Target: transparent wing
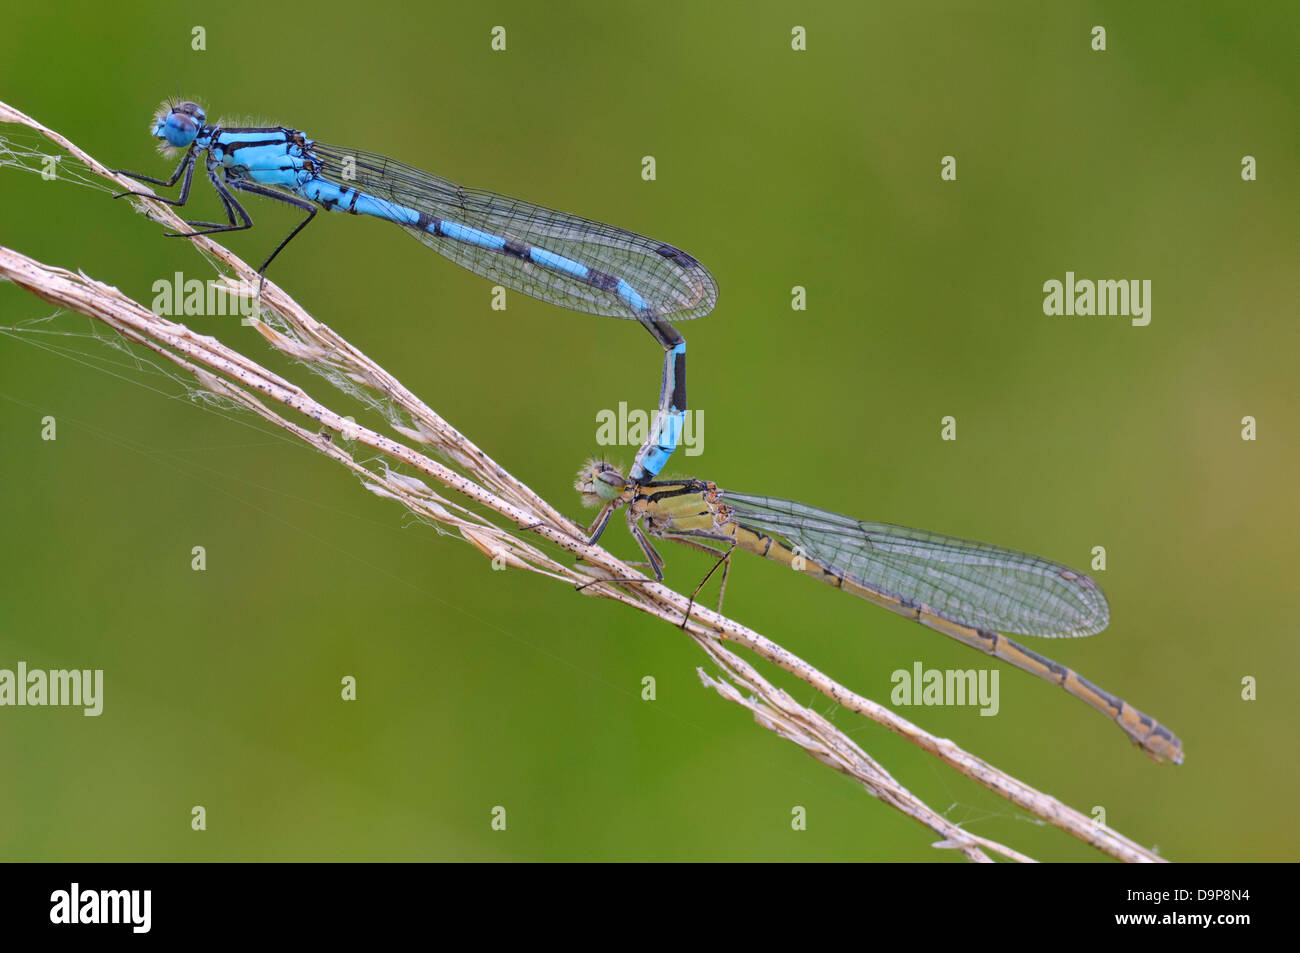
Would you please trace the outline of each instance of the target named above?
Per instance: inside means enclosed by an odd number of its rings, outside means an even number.
[[[381,155],[317,142],[312,152],[324,162],[323,177],[344,187],[360,189],[379,199],[498,236],[510,242],[540,248],[627,282],[659,315],[675,322],[707,315],[717,302],[717,285],[707,269],[683,250],[629,231],[484,190],[472,189]],[[409,226],[402,227],[449,259],[494,282],[548,302],[583,312],[627,318],[641,318],[617,292],[512,256]]]
[[[973,627],[1005,633],[1050,637],[1088,636],[1104,629],[1109,621],[1109,606],[1102,591],[1091,578],[1056,562],[1018,551],[930,532],[880,523],[865,522],[792,501],[724,491],[720,494],[738,522],[780,539],[814,561],[890,597],[923,604],[942,617]]]

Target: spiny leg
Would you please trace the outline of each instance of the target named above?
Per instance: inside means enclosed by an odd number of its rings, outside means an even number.
[[[281,191],[241,180],[232,180],[228,183],[232,188],[269,198],[294,206],[308,213],[306,217],[280,242],[258,269],[259,275],[264,279],[266,270],[277,255],[312,221],[319,210],[317,206],[310,201],[293,196]]]
[[[187,202],[192,183],[193,173],[197,157],[192,145],[170,177],[164,180],[127,170],[112,170],[117,174],[125,175],[138,180],[171,188],[183,175],[184,179],[178,199],[172,199],[151,193],[130,190],[115,194],[113,199],[129,196],[135,196],[160,202],[182,208]]]
[[[647,563],[629,562],[628,565],[644,565],[651,570],[657,582],[662,583],[664,578],[663,573],[664,561],[654,548],[638,525],[639,519],[630,507],[626,514],[629,530],[647,558]],[[614,509],[621,504],[619,500],[611,500],[604,505],[593,526],[593,530],[599,529],[591,541],[593,545],[606,525]],[[601,582],[639,583],[645,581],[639,578],[623,577],[612,577],[592,580],[577,587],[578,591]]]
[[[731,564],[731,557],[736,545],[734,540],[730,540],[730,546],[720,554],[718,549],[682,535],[675,534],[669,537],[674,541],[706,553],[720,557],[697,585],[691,595],[686,615],[680,627],[684,629],[689,620],[690,612],[699,593],[720,566],[724,567],[717,612],[721,613],[722,599]],[[726,540],[722,537],[716,537],[711,534],[701,534],[711,539]]]
[[[279,244],[259,267],[259,294],[268,265],[313,218],[319,209],[310,202],[277,190],[234,178],[224,181],[217,173],[217,167],[209,168],[210,181],[226,208],[231,223],[226,225],[203,222],[186,222],[191,225],[201,226],[198,230],[188,233],[165,233],[170,237],[193,237],[248,229],[252,227],[253,221],[246,209],[229,193],[231,188],[279,201],[306,211],[307,215]],[[236,214],[242,220],[242,224],[235,223]]]
[[[174,199],[138,191],[127,191],[116,194],[113,198],[134,196],[157,201],[177,207],[184,207],[187,203],[192,184],[193,173],[196,165],[197,156],[192,149],[183,159],[169,179],[163,180],[126,170],[113,170],[119,174],[167,187],[173,186],[178,178],[184,173],[184,179],[179,197]],[[218,191],[218,195],[221,200],[230,226],[235,225],[235,210],[237,204],[233,205],[228,194]],[[185,221],[189,226],[213,229],[228,230],[227,226],[216,223],[201,221]]]
[[[249,229],[253,224],[251,217],[241,204],[231,196],[217,171],[217,166],[209,166],[208,177],[230,216],[230,225],[186,221],[187,226],[209,226],[189,233],[175,232],[163,234],[167,237],[193,237]],[[243,220],[242,224],[235,224],[232,210]]]
[[[602,505],[591,526],[587,529],[584,541],[589,545],[596,545],[603,534],[614,511],[619,504],[620,500],[609,500]]]
[[[236,208],[242,208],[233,199],[228,192],[217,190],[217,194],[223,205],[224,210],[228,220],[228,226],[236,226]],[[187,220],[186,224],[194,228],[215,229],[227,229],[227,225],[218,222],[192,221]],[[211,168],[208,175],[212,175]]]
[[[662,583],[664,578],[663,572],[664,562],[640,527],[638,518],[633,510],[629,509],[627,515],[627,519],[629,530],[646,556],[656,581]]]

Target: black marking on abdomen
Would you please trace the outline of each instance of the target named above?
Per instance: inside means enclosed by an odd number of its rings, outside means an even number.
[[[1120,698],[1102,689],[1090,681],[1075,673],[1076,680],[1090,691],[1101,698],[1117,712],[1122,712],[1127,704]],[[1149,727],[1155,724],[1153,720],[1144,714],[1134,710],[1135,714],[1139,715]]]
[[[672,398],[672,405],[675,410],[686,411],[686,356],[684,352],[675,354],[674,375],[674,388]]]
[[[532,248],[526,244],[507,239],[502,249],[503,254],[520,259],[531,260],[531,254]]]
[[[669,323],[659,317],[652,307],[638,312],[638,320],[667,351],[685,341],[679,331]],[[685,409],[683,404],[681,409]]]
[[[592,268],[588,271],[587,282],[592,286],[600,290],[611,292],[616,292],[619,278],[613,274]]]
[[[429,213],[421,212],[418,216],[416,224],[416,228],[423,231],[427,231],[437,236],[442,234],[441,228],[442,222]]]
[[[1063,684],[1067,676],[1073,673],[1069,668],[1017,643],[1011,643],[1022,652],[1035,660],[1055,676],[1058,684]],[[1089,688],[1106,697],[1108,694],[1088,682]]]

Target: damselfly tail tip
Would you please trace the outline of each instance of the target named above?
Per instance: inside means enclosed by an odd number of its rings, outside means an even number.
[[[1138,742],[1146,754],[1158,763],[1169,761],[1176,765],[1182,765],[1184,756],[1181,740],[1162,726],[1157,724],[1149,736],[1144,740]]]
[[[1157,763],[1171,762],[1176,765],[1182,765],[1184,758],[1180,743],[1176,737],[1171,744],[1166,742],[1162,739],[1155,744],[1149,743],[1141,746],[1147,756]]]

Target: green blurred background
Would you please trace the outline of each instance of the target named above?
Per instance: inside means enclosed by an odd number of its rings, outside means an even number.
[[[739,4],[318,4],[281,7],[235,1],[195,12],[175,3],[21,5],[0,33],[0,96],[110,164],[166,175],[145,125],[164,95],[199,97],[212,117],[256,117],[680,244],[712,268],[722,292],[715,314],[689,325],[691,404],[705,415],[703,456],[676,456],[669,472],[1043,553],[1086,568],[1093,545],[1107,547],[1111,628],[1080,642],[1032,644],[1169,724],[1185,741],[1184,766],[1155,765],[1096,713],[1047,684],[1003,666],[998,717],[950,707],[902,711],[921,724],[1176,859],[1296,859],[1297,501],[1296,297],[1300,13],[1291,5],[1121,4]],[[238,418],[201,409],[124,360],[109,374],[99,346],[26,334],[0,339],[0,666],[104,668],[105,711],[0,708],[0,857],[20,860],[727,859],[955,861],[929,833],[765,731],[698,683],[699,652],[675,629],[525,572],[494,572],[473,548],[420,526],[328,462]],[[323,215],[276,263],[271,276],[538,491],[582,519],[571,476],[593,450],[628,463],[633,449],[596,447],[596,411],[654,402],[661,356],[641,328],[511,297],[505,314],[489,310],[489,285],[380,222]],[[769,564],[742,557],[729,581],[727,610],[867,695],[887,702],[894,669],[983,667],[970,649]],[[146,302],[158,277],[210,275],[193,249],[102,194],[0,168],[0,243],[115,285]],[[1096,860],[1100,854],[1013,808],[880,728],[841,711],[832,716],[915,793],[971,830],[1045,859]],[[1043,316],[1041,285],[1065,274],[1153,281],[1153,321]],[[250,199],[258,227],[228,245],[255,263],[297,219],[294,210]],[[200,317],[187,322],[283,369],[251,330]],[[0,324],[47,316],[52,307],[10,286],[0,287]],[[710,563],[703,555],[667,546],[670,584],[689,591]],[[196,216],[220,215],[210,188],[196,182]],[[321,381],[286,368],[323,400],[341,404]],[[339,678],[359,678],[359,701],[339,701]],[[631,558],[634,548],[617,522],[607,544]],[[939,181],[941,156],[957,156],[958,182]],[[806,686],[778,677],[804,702],[829,710]],[[808,28],[808,52],[790,51],[792,25]],[[1093,25],[1108,28],[1108,52],[1089,50]],[[808,311],[791,312],[791,286],[808,288]],[[958,441],[939,440],[940,418],[957,417]],[[790,831],[792,806],[809,809],[808,831]],[[1245,154],[1258,157],[1259,181],[1240,180]],[[189,830],[194,804],[207,807],[208,831]],[[191,547],[207,547],[207,572],[190,570]],[[1240,440],[1242,416],[1258,419],[1259,440]],[[39,440],[44,415],[58,419],[58,441]],[[507,28],[508,52],[489,49],[494,25]],[[508,809],[508,831],[489,829],[494,805]],[[657,158],[658,181],[640,179],[642,156]],[[1259,679],[1258,701],[1240,700],[1244,677]],[[658,679],[658,700],[639,699],[644,676]],[[205,27],[207,50],[191,50],[193,27]]]

